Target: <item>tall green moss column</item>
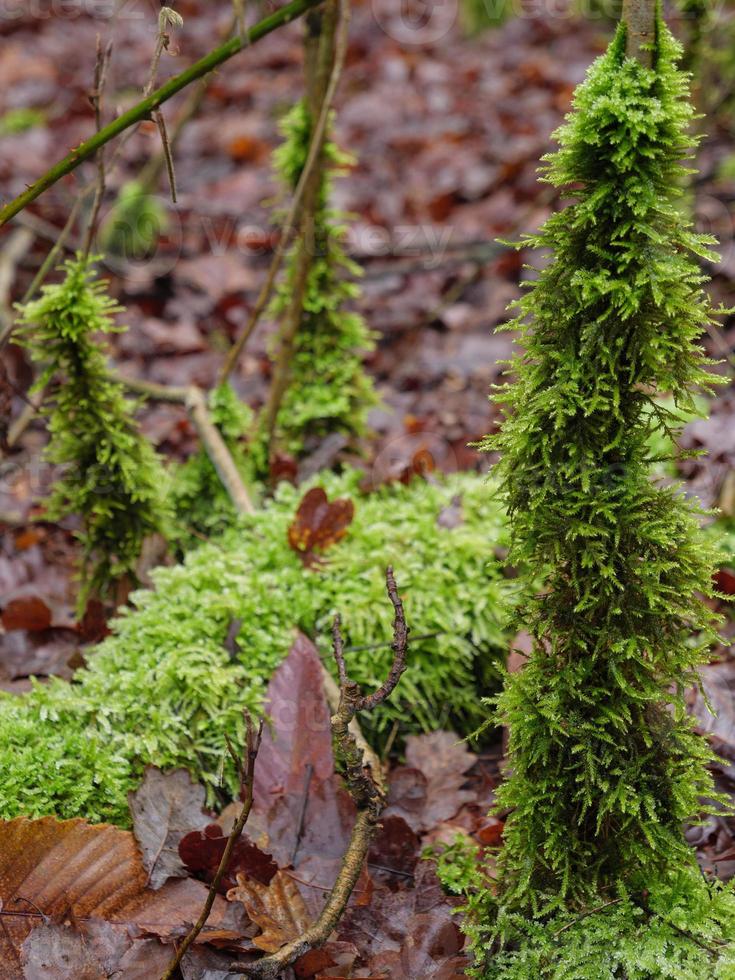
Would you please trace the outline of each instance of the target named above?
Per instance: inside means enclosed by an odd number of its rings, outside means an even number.
[[[678,489],[654,484],[650,478],[649,437],[655,429],[675,430],[695,391],[711,382],[698,338],[711,316],[698,260],[708,255],[709,240],[694,234],[681,205],[684,160],[692,150],[687,78],[677,70],[678,46],[659,17],[647,58],[627,57],[625,24],[577,92],[572,113],[557,135],[561,148],[548,158],[547,181],[566,189],[573,202],[549,219],[530,244],[552,252],[551,261],[531,284],[521,303],[522,349],[513,367],[514,382],[496,394],[508,412],[501,432],[485,445],[502,453],[500,466],[515,538],[511,557],[533,583],[519,618],[535,641],[526,669],[507,678],[498,716],[510,729],[510,775],[500,791],[500,805],[509,811],[499,869],[499,915],[522,913],[537,919],[565,909],[584,913],[624,893],[644,898],[670,870],[694,864],[682,834],[682,822],[699,811],[701,795],[709,793],[708,745],[694,734],[682,697],[711,646],[713,618],[702,597],[710,593],[714,558],[700,532],[697,514]],[[675,409],[660,408],[660,395],[671,395]]]

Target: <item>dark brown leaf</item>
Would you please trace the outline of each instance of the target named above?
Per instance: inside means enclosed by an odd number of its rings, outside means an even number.
[[[178,852],[181,860],[190,872],[203,876],[206,881],[211,882],[218,868],[228,841],[229,840],[217,823],[209,825],[201,831],[194,831],[184,836],[179,843]],[[278,866],[270,855],[259,848],[244,834],[236,841],[226,873],[220,885],[220,891],[224,894],[237,883],[237,875],[241,874],[264,885],[269,885],[278,870]]]

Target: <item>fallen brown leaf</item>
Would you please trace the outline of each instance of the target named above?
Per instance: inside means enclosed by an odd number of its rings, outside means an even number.
[[[147,767],[144,779],[138,789],[128,795],[129,805],[133,820],[133,831],[142,851],[143,863],[148,873],[148,883],[154,890],[160,888],[167,879],[173,877],[182,878],[188,875],[179,854],[179,844],[187,833],[209,822],[209,818],[204,809],[206,794],[204,788],[194,782],[186,769],[164,773],[154,767]]]
[[[253,938],[253,943],[260,949],[268,953],[274,952],[286,943],[298,937],[310,925],[310,918],[305,904],[297,885],[286,872],[279,870],[268,886],[240,874],[237,877],[238,885],[227,893],[228,901],[241,901],[249,918],[261,928],[261,934]]]
[[[348,499],[338,499],[330,503],[324,490],[318,486],[308,491],[302,499],[293,522],[288,529],[288,540],[291,547],[299,556],[304,564],[309,568],[319,561],[318,554],[343,538],[354,516],[354,503]]]

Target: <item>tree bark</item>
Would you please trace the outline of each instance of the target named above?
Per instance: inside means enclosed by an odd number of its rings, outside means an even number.
[[[645,67],[652,67],[653,61],[652,45],[655,40],[656,30],[656,18],[657,4],[656,0],[624,0],[622,18],[627,30],[627,39],[626,52],[629,57],[637,59]]]

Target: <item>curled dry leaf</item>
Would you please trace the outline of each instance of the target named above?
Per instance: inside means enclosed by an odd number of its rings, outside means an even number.
[[[241,902],[251,920],[261,928],[261,934],[253,938],[253,943],[268,954],[274,952],[286,943],[297,938],[310,925],[310,919],[306,906],[296,883],[286,872],[279,870],[268,886],[240,874],[236,876],[238,885],[227,893],[228,900]]]
[[[293,522],[288,529],[288,539],[290,547],[298,554],[305,566],[310,567],[319,562],[319,554],[343,538],[354,516],[354,505],[351,500],[344,498],[329,502],[325,491],[318,486],[308,491],[302,499]]]
[[[474,793],[461,789],[466,779],[466,774],[476,761],[476,756],[468,750],[455,733],[446,730],[423,735],[408,737],[406,744],[406,766],[394,770],[390,780],[389,805],[385,814],[400,816],[416,831],[429,830],[454,816],[464,804],[474,799]]]

